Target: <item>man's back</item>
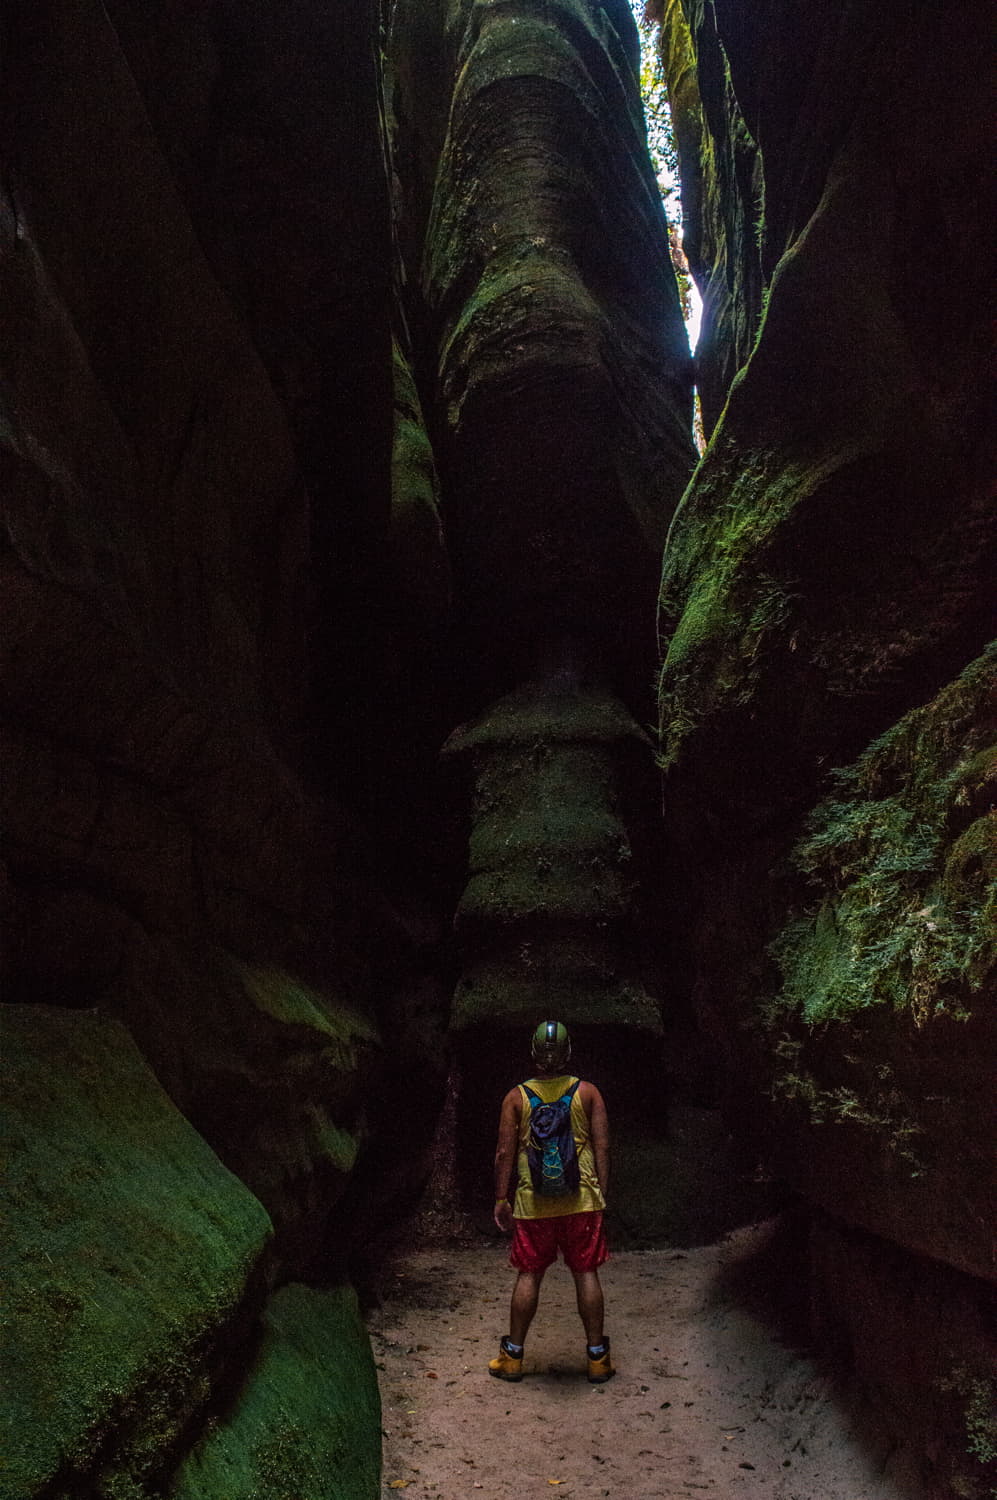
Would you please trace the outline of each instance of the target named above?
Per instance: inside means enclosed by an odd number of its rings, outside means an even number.
[[[572,1213],[600,1211],[605,1207],[592,1141],[592,1112],[601,1096],[595,1086],[570,1074],[558,1074],[553,1076],[537,1075],[517,1087],[519,1113],[516,1188],[513,1217],[525,1219],[550,1218]],[[531,1159],[530,1144],[538,1102],[550,1105],[570,1096],[569,1120],[577,1159],[577,1185],[571,1190],[548,1195],[539,1187],[534,1163]]]
[[[605,1103],[597,1086],[566,1071],[571,1049],[566,1027],[561,1022],[542,1022],[534,1033],[531,1049],[537,1074],[509,1090],[502,1102],[495,1158],[495,1224],[506,1233],[513,1232],[509,1263],[518,1271],[510,1309],[510,1334],[501,1341],[499,1355],[488,1364],[491,1375],[514,1382],[522,1378],[523,1344],[538,1303],[540,1285],[547,1269],[561,1253],[575,1280],[578,1306],[587,1337],[588,1380],[598,1384],[613,1377],[608,1340],[603,1338],[603,1296],[597,1269],[608,1257],[602,1221],[609,1170],[609,1128]],[[514,1202],[508,1196],[515,1185]]]

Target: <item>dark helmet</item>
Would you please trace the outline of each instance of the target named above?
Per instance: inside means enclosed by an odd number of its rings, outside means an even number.
[[[544,1021],[539,1024],[533,1034],[531,1045],[531,1052],[534,1063],[544,1071],[554,1072],[567,1066],[571,1053],[571,1042],[567,1029],[564,1024],[558,1021]]]

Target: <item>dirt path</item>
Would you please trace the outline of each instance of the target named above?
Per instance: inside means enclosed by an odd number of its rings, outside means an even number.
[[[583,1347],[570,1277],[560,1264],[547,1274],[520,1385],[501,1383],[485,1367],[505,1329],[511,1276],[501,1241],[466,1249],[422,1249],[397,1262],[384,1288],[385,1301],[369,1320],[383,1395],[384,1493],[449,1500],[481,1494],[484,1500],[522,1500],[543,1495],[621,1500],[835,1500],[916,1500],[915,1489],[892,1477],[887,1454],[862,1435],[860,1422],[813,1362],[774,1331],[764,1280],[778,1274],[777,1222],[738,1231],[720,1244],[687,1251],[623,1252],[603,1272],[617,1377],[605,1386],[589,1386],[582,1372]]]

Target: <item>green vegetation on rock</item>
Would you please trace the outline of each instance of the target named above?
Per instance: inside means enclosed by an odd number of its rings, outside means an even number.
[[[265,1310],[263,1340],[244,1383],[226,1411],[215,1418],[180,1469],[170,1494],[172,1500],[376,1500],[380,1476],[380,1401],[371,1350],[352,1288],[342,1286],[323,1291],[292,1284],[276,1293]]]
[[[312,988],[287,972],[276,967],[251,966],[233,959],[232,964],[245,988],[246,995],[261,1014],[288,1028],[299,1028],[322,1037],[323,1048],[331,1048],[335,1067],[348,1071],[356,1069],[361,1049],[377,1042],[377,1032],[371,1021],[354,1006],[340,997],[333,999]]]
[[[38,1007],[7,1007],[4,1013],[6,1148],[4,1283],[8,1324],[3,1337],[5,1456],[0,1492],[8,1500],[19,1500],[57,1483],[61,1490],[116,1497],[144,1494],[171,1457],[181,1431],[208,1398],[219,1341],[230,1337],[233,1320],[252,1314],[250,1289],[271,1230],[263,1207],[226,1169],[168,1100],[122,1026],[99,1015]]]
[[[975,1005],[988,1002],[987,982],[997,970],[997,821],[990,805],[997,771],[993,693],[997,648],[992,648],[932,703],[912,713],[868,749],[855,765],[837,773],[837,795],[817,808],[793,859],[823,896],[818,909],[796,919],[780,936],[772,949],[783,973],[783,988],[772,1009],[796,1011],[810,1025],[879,1005],[910,1014],[919,1026],[942,1014],[966,1019]]]
[[[470,755],[475,770],[468,880],[457,909],[457,930],[463,949],[462,976],[456,991],[453,1024],[459,1029],[481,1023],[516,1025],[552,1008],[572,1023],[633,1025],[656,1033],[661,1027],[657,1007],[636,976],[625,938],[634,902],[633,850],[623,811],[623,784],[630,756],[652,753],[644,735],[619,701],[603,691],[549,691],[532,684],[506,696],[449,740],[447,754]]]
[[[411,367],[396,339],[393,344],[394,429],[392,447],[390,543],[393,568],[405,595],[432,617],[442,613],[448,604],[450,591],[448,563],[439,510],[439,488],[435,461]]]

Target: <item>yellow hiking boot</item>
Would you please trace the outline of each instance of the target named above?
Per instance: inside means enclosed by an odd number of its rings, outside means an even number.
[[[517,1355],[509,1351],[507,1338],[503,1337],[500,1341],[500,1349],[497,1357],[489,1361],[488,1371],[492,1376],[506,1381],[517,1382],[522,1379],[522,1351]]]
[[[610,1356],[610,1341],[608,1337],[604,1339],[601,1353],[594,1358],[591,1352],[587,1350],[587,1365],[588,1381],[593,1384],[604,1383],[613,1377],[615,1373]]]

